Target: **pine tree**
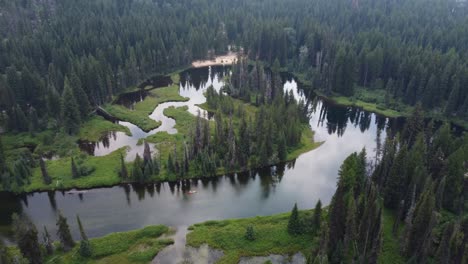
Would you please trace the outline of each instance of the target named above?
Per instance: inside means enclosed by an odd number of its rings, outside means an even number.
[[[248,225],[250,226],[247,226],[245,236],[246,239],[251,241],[255,240],[255,234],[254,229],[252,225]]]
[[[296,202],[292,210],[288,223],[288,233],[292,235],[298,235],[302,234],[302,224],[299,218],[299,214],[297,206],[297,204]]]
[[[286,142],[285,137],[283,132],[281,132],[278,139],[278,157],[280,161],[285,161],[287,157],[287,155]]]
[[[447,224],[443,231],[439,245],[437,250],[436,257],[437,263],[444,264],[454,263],[456,262],[451,262],[450,251],[450,240],[452,236],[454,228],[454,223],[452,222]]]
[[[122,180],[127,180],[128,178],[128,171],[126,166],[125,161],[121,152],[120,155],[121,168],[119,172],[119,175]]]
[[[167,171],[170,173],[175,173],[175,169],[174,162],[172,158],[172,156],[169,152],[167,163]]]
[[[72,178],[75,179],[79,178],[80,176],[79,170],[75,162],[73,156],[71,159],[71,166]]]
[[[328,226],[326,221],[323,221],[321,225],[319,231],[320,229],[320,235],[319,246],[317,254],[313,262],[313,264],[328,264],[328,243],[329,245],[328,237],[329,233]]]
[[[87,116],[91,108],[90,105],[88,97],[85,91],[84,91],[80,80],[75,72],[72,72],[70,80],[70,84],[72,88],[74,96],[78,105],[81,119],[84,120]]]
[[[15,213],[12,217],[13,223],[13,230],[18,247],[24,257],[28,259],[30,264],[43,264],[42,255],[38,239],[38,233],[36,228],[27,216],[23,215],[20,216]]]
[[[46,254],[49,255],[49,256],[53,254],[54,249],[53,244],[53,242],[48,231],[46,227],[44,226],[43,240],[43,244],[46,250]]]
[[[61,245],[64,251],[67,252],[72,249],[75,245],[75,243],[70,232],[69,225],[68,227],[67,219],[63,216],[61,212],[59,210],[57,222],[56,224],[58,229],[57,232]]]
[[[39,161],[41,172],[43,179],[44,184],[48,185],[52,183],[52,180],[47,171],[46,165],[42,157],[41,158],[40,156]]]
[[[144,146],[144,151],[143,156],[144,164],[148,164],[147,163],[152,161],[151,152],[150,147],[147,141],[145,141]]]
[[[422,254],[425,250],[424,246],[427,239],[428,233],[430,233],[432,228],[431,224],[433,217],[433,211],[435,207],[435,199],[431,189],[432,189],[432,184],[427,184],[425,191],[420,198],[416,206],[414,213],[414,217],[412,223],[411,228],[409,232],[408,243],[406,246],[406,252],[407,256],[414,256]]]
[[[322,210],[322,206],[320,198],[316,204],[314,211],[312,222],[312,227],[313,225],[314,230],[319,230],[319,229],[321,226]]]
[[[77,102],[75,98],[74,94],[67,78],[65,78],[64,88],[61,100],[61,116],[64,129],[66,133],[71,134],[76,134],[79,130],[81,122],[81,118],[80,113]]]
[[[0,134],[0,175],[6,172],[7,168],[6,163],[6,159],[3,145],[2,141],[2,137]]]
[[[447,102],[445,109],[445,115],[450,117],[455,111],[458,107],[458,103],[460,99],[460,83],[459,79],[455,76],[453,78],[453,82],[452,89]]]
[[[357,235],[357,228],[356,209],[355,202],[351,191],[350,197],[348,201],[346,220],[345,234],[344,239],[344,252],[346,255],[346,260],[350,262],[354,260],[357,253],[355,247],[355,242]]]
[[[418,103],[414,108],[414,109],[411,115],[408,119],[403,130],[402,137],[407,140],[409,146],[413,146],[412,145],[416,138],[418,134],[424,130],[424,124],[423,111],[422,107],[420,103]]]
[[[132,176],[132,179],[137,181],[140,182],[144,182],[144,177],[142,169],[143,165],[143,163],[141,158],[137,153],[133,164],[131,178]]]
[[[466,156],[464,156],[464,152],[461,148],[449,156],[444,171],[446,171],[446,178],[445,189],[443,195],[443,207],[453,212],[458,213],[462,210],[463,206],[463,200],[464,178],[466,182],[464,164],[466,164]]]
[[[92,254],[92,250],[91,245],[86,234],[85,233],[83,226],[80,219],[78,215],[77,216],[77,222],[79,227],[81,239],[80,244],[79,252],[81,256],[86,257],[90,257]]]
[[[396,157],[392,167],[391,167],[390,171],[384,191],[384,202],[386,206],[393,209],[397,209],[400,202],[403,199],[406,192],[406,187],[408,183],[406,178],[407,176],[407,160],[408,158],[406,146],[402,146]]]

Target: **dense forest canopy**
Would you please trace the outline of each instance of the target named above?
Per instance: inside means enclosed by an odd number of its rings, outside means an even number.
[[[467,200],[468,136],[454,137],[447,123],[436,130],[433,122],[424,122],[425,112],[438,117],[468,121],[468,3],[460,0],[153,0],[0,0],[0,132],[35,132],[45,130],[75,135],[95,107],[110,102],[114,96],[158,73],[167,73],[187,66],[194,60],[210,58],[228,51],[242,50],[244,55],[232,67],[221,92],[209,86],[205,106],[214,117],[212,123],[198,115],[190,135],[183,139],[183,144],[170,150],[165,160],[152,155],[148,142],[144,141],[143,156],[137,155],[129,170],[121,153],[118,174],[123,182],[148,182],[161,174],[215,176],[222,167],[227,171],[245,170],[252,165],[261,167],[287,160],[290,149],[301,145],[303,128],[308,124],[308,103],[295,100],[292,94],[284,94],[280,73],[285,69],[301,77],[307,87],[327,96],[365,97],[382,107],[398,110],[411,106],[413,111],[401,133],[388,129],[385,143],[377,142],[376,158],[371,169],[365,152],[351,154],[340,168],[337,189],[329,207],[325,209],[326,219],[315,213],[313,233],[320,231],[320,241],[311,256],[312,263],[375,263],[384,260],[418,263],[466,263],[468,236]],[[32,169],[39,167],[44,185],[53,185],[53,179],[42,156],[36,159],[29,154],[19,159],[6,159],[0,139],[0,173],[4,190],[14,190],[31,183]],[[33,263],[42,263],[36,229],[30,220],[16,215],[14,231],[21,253]],[[70,156],[72,179],[90,175],[97,168],[84,165],[80,157]],[[57,223],[62,248],[69,249],[74,246],[66,220],[60,213]],[[296,205],[287,228],[290,235],[299,235],[303,230]],[[89,257],[93,253],[78,216],[81,236],[80,255]],[[44,245],[51,256],[53,247],[46,229]],[[247,240],[256,240],[252,226],[247,232]],[[331,129],[344,133],[344,122]],[[6,255],[0,242],[0,263]],[[370,113],[358,125],[371,121]],[[44,141],[56,144],[47,137]],[[392,250],[397,254],[387,255]]]
[[[385,92],[385,106],[397,108],[401,105],[413,105],[420,101],[425,108],[447,116],[465,119],[468,111],[468,68],[466,64],[468,53],[468,19],[466,2],[454,0],[314,0],[217,1],[91,0],[76,1],[68,0],[1,0],[0,5],[0,87],[1,97],[0,108],[7,112],[3,116],[6,129],[16,131],[25,131],[53,126],[56,119],[60,128],[65,110],[60,108],[61,97],[71,96],[85,106],[80,108],[81,119],[86,118],[92,106],[102,104],[110,100],[111,96],[157,72],[164,72],[187,64],[194,60],[226,52],[229,45],[242,48],[250,58],[272,63],[277,58],[282,66],[299,73],[304,73],[316,89],[328,94],[334,93],[351,96],[356,86]],[[65,92],[68,78],[72,93]]]

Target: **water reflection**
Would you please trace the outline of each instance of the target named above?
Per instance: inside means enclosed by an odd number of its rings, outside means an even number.
[[[337,172],[343,160],[351,153],[366,147],[369,157],[375,157],[380,141],[385,138],[388,127],[398,131],[403,123],[398,119],[388,119],[351,107],[340,107],[327,102],[318,97],[305,95],[294,79],[285,78],[284,91],[292,91],[297,98],[308,98],[311,113],[310,124],[315,133],[316,141],[325,141],[319,149],[303,154],[293,162],[243,173],[227,175],[222,177],[143,185],[125,185],[108,188],[93,189],[80,195],[61,192],[47,193],[36,193],[20,196],[10,196],[2,199],[2,204],[12,204],[12,209],[0,209],[3,221],[7,225],[13,211],[22,211],[29,215],[38,227],[45,225],[54,233],[57,210],[61,210],[70,220],[71,229],[75,238],[80,236],[74,219],[78,213],[87,227],[88,235],[92,237],[104,235],[111,232],[128,230],[154,224],[164,224],[174,226],[188,226],[194,223],[214,219],[237,218],[271,214],[289,211],[296,201],[300,208],[312,208],[319,198],[325,205],[329,203],[336,187]],[[211,84],[221,87],[222,77],[229,72],[204,69],[198,69],[181,74],[180,93],[190,97],[192,102],[202,101],[203,90]],[[133,136],[125,138],[117,132],[109,137],[106,147],[101,143],[94,146],[94,154],[112,148],[118,143],[133,146],[130,151],[144,151],[135,143],[137,138],[144,137],[145,133],[135,127],[131,129]]]
[[[130,136],[123,132],[111,132],[104,134],[98,142],[94,142],[81,140],[78,142],[81,150],[92,156],[104,156],[123,147],[127,147],[127,155],[125,159],[128,161],[133,161],[137,153],[142,154],[144,147],[139,140],[159,132],[166,132],[170,134],[178,133],[175,127],[175,120],[164,115],[163,111],[169,107],[176,107],[187,106],[190,113],[197,115],[200,111],[201,117],[211,118],[206,112],[197,106],[206,102],[204,93],[208,87],[212,85],[218,92],[224,84],[223,80],[225,75],[230,73],[227,68],[219,67],[208,67],[182,72],[179,90],[179,95],[190,99],[185,102],[168,102],[159,104],[148,117],[161,123],[159,127],[150,131],[144,131],[137,126],[129,122],[117,121],[117,123],[128,128],[130,132]],[[116,102],[131,108],[138,102],[144,99],[147,94],[147,91],[137,91],[121,95]],[[172,84],[169,77],[169,81],[153,80],[147,80],[147,85],[155,85]],[[154,148],[151,144],[151,149],[154,153]],[[154,78],[164,78],[160,76]]]

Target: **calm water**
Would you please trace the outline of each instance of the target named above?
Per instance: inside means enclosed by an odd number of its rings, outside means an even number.
[[[60,210],[68,217],[73,235],[78,239],[79,235],[75,218],[78,213],[90,237],[100,236],[113,232],[130,230],[153,224],[163,224],[178,227],[213,219],[238,218],[272,214],[289,211],[296,201],[300,208],[312,208],[319,198],[325,204],[329,204],[336,187],[338,169],[344,159],[351,153],[366,148],[369,158],[375,157],[376,141],[385,139],[385,128],[390,126],[398,130],[402,124],[401,120],[391,120],[354,108],[334,106],[317,98],[308,98],[311,102],[311,113],[310,124],[315,133],[315,140],[324,142],[322,146],[301,156],[293,162],[260,170],[208,179],[135,186],[129,185],[95,189],[79,194],[71,194],[64,192],[47,192],[16,196],[0,193],[0,226],[8,226],[12,212],[25,212],[41,230],[44,225],[55,234],[56,211]],[[180,94],[190,98],[190,102],[162,104],[151,114],[151,118],[162,121],[165,130],[171,133],[175,132],[172,121],[162,115],[162,110],[170,106],[188,105],[190,112],[195,113],[199,110],[195,105],[204,102],[203,90],[211,84],[218,89],[222,86],[222,76],[228,73],[221,68],[205,69],[189,70],[181,74]],[[95,155],[105,155],[118,148],[127,145],[131,147],[130,156],[143,151],[136,143],[139,139],[157,131],[145,132],[130,123],[120,122],[132,131],[132,138],[120,132],[113,133],[104,140],[89,147]],[[292,90],[297,98],[307,98],[292,77],[286,77],[284,90]],[[196,194],[187,194],[187,190],[197,190]],[[3,228],[3,237],[8,237]]]

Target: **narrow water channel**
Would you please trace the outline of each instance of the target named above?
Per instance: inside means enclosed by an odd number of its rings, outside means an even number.
[[[131,123],[122,121],[118,121],[119,124],[128,128],[131,134],[130,136],[123,132],[111,132],[103,136],[99,142],[80,142],[81,149],[91,155],[98,156],[102,156],[107,155],[116,150],[123,147],[127,147],[126,161],[133,161],[137,153],[142,153],[144,148],[142,144],[138,144],[139,140],[159,132],[166,132],[170,134],[176,134],[178,130],[174,127],[176,123],[175,120],[164,115],[164,110],[170,107],[178,107],[187,106],[190,113],[197,115],[199,111],[202,117],[206,115],[205,111],[197,106],[207,101],[204,93],[209,86],[213,86],[216,91],[220,90],[224,84],[223,79],[228,72],[226,68],[219,67],[202,68],[203,72],[198,69],[192,69],[193,72],[185,71],[181,73],[181,81],[179,87],[179,95],[190,100],[183,102],[166,102],[158,105],[148,117],[162,123],[159,127],[148,132],[146,132],[137,126]],[[132,110],[135,103],[144,99],[147,95],[146,91],[128,93],[119,97],[116,102]],[[208,78],[201,80],[197,74],[203,74]],[[167,84],[163,82],[156,82],[160,84]],[[144,83],[151,83],[149,80]]]
[[[51,234],[55,234],[55,222],[58,209],[70,219],[69,223],[74,237],[78,239],[79,233],[74,219],[78,213],[90,237],[100,236],[113,232],[131,230],[149,225],[160,224],[185,228],[194,223],[210,220],[267,215],[289,211],[297,201],[299,208],[312,208],[319,198],[325,205],[329,204],[336,187],[338,169],[346,156],[365,147],[369,157],[373,157],[377,146],[376,141],[385,139],[385,128],[391,126],[398,130],[403,121],[396,119],[389,119],[355,108],[334,106],[316,97],[305,96],[293,77],[286,77],[284,89],[293,91],[295,96],[311,100],[311,112],[310,124],[315,133],[315,141],[324,141],[322,146],[301,156],[292,162],[249,172],[208,179],[183,181],[174,183],[159,183],[142,186],[128,185],[94,189],[78,194],[69,194],[65,192],[41,192],[17,196],[6,194],[0,194],[0,232],[4,238],[9,238],[4,228],[9,225],[12,213],[17,212],[26,213],[41,230],[43,225],[49,229]],[[204,102],[203,90],[212,84],[219,89],[222,84],[222,76],[227,72],[222,68],[205,68],[182,72],[180,94],[190,98],[189,102],[160,104],[150,116],[155,119],[163,121],[161,128],[172,133],[173,124],[162,115],[163,108],[174,105],[188,105],[190,112],[195,113],[199,110],[195,105]],[[108,139],[95,144],[93,151],[94,155],[104,155],[123,146],[130,146],[131,154],[144,151],[136,143],[139,139],[149,135],[130,123],[120,122],[131,129],[132,137],[120,132],[112,133]],[[196,194],[188,194],[187,190],[197,190]]]

